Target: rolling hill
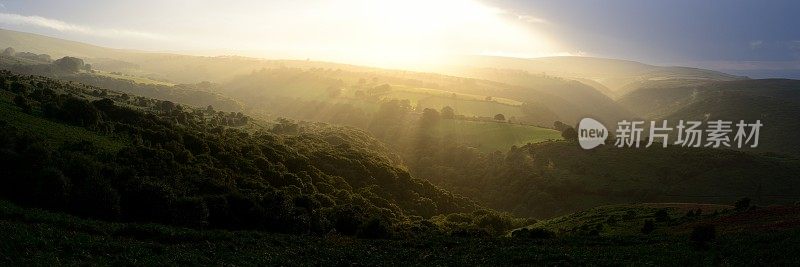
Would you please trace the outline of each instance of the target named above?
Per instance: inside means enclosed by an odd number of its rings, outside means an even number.
[[[795,137],[800,128],[800,121],[796,120],[800,112],[800,80],[764,79],[762,80],[747,80],[716,82],[662,81],[643,83],[641,88],[625,95],[617,101],[623,106],[648,119],[665,119],[675,123],[679,120],[695,120],[704,121],[720,119],[734,121],[744,120],[751,123],[760,119],[763,124],[759,147],[753,150],[786,153],[796,155],[800,149],[800,142]]]
[[[636,89],[630,85],[643,81],[671,79],[725,81],[745,79],[747,78],[709,70],[685,67],[669,66],[655,66],[633,61],[601,58],[583,57],[552,57],[527,59],[485,56],[470,56],[457,59],[457,64],[462,70],[464,67],[481,68],[508,69],[522,70],[534,74],[542,74],[579,80],[589,80],[601,84],[596,89],[602,92],[611,92],[611,97],[616,97]],[[454,74],[462,72],[457,68],[449,71]]]
[[[242,86],[258,92],[240,93],[240,101],[246,101],[265,93],[263,89],[287,94],[291,97],[298,93],[305,97],[312,93],[303,91],[325,90],[331,84],[318,84],[321,88],[314,88],[312,84],[294,84],[278,85],[253,76],[253,71],[265,69],[297,68],[308,70],[338,70],[340,73],[324,73],[329,78],[336,80],[340,79],[349,85],[357,83],[359,79],[378,80],[386,84],[408,87],[413,95],[396,95],[388,97],[419,99],[422,91],[438,90],[446,95],[455,94],[463,96],[470,95],[478,97],[477,101],[465,101],[463,106],[471,106],[477,103],[485,111],[478,114],[464,111],[464,115],[489,116],[503,112],[515,112],[516,118],[527,117],[529,122],[549,127],[557,119],[571,124],[588,114],[611,122],[622,117],[629,117],[629,113],[615,106],[611,100],[587,86],[578,82],[551,77],[523,77],[522,82],[505,84],[504,77],[498,81],[474,79],[436,74],[383,69],[324,62],[288,60],[267,60],[230,56],[208,57],[112,49],[38,35],[0,29],[0,47],[13,47],[17,50],[49,54],[53,57],[69,55],[82,58],[96,69],[108,73],[114,72],[127,75],[118,78],[125,78],[156,83],[191,84],[208,81],[225,85],[222,89],[241,92]],[[435,108],[442,108],[446,99],[432,99],[423,104]],[[261,79],[258,86],[247,85],[243,79]],[[480,103],[485,97],[496,97],[495,103]],[[518,104],[505,105],[509,103],[528,103],[522,110]],[[328,94],[322,91],[318,96]],[[254,106],[264,106],[260,103]]]

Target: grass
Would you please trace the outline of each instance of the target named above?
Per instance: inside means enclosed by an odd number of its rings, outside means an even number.
[[[491,96],[460,93],[443,90],[427,88],[403,86],[399,85],[392,85],[392,92],[405,92],[430,97],[430,96],[450,98],[450,99],[472,101],[480,101],[499,103],[499,104],[515,106],[521,106],[523,103],[519,101],[511,99],[498,97],[492,97],[490,101],[485,100],[486,98]],[[415,100],[414,98],[409,100]]]
[[[690,211],[701,209],[703,214],[708,215],[732,210],[733,206],[710,204],[686,203],[644,203],[642,204],[625,204],[601,206],[546,220],[542,220],[526,228],[540,228],[562,233],[575,233],[595,229],[598,224],[602,226],[601,234],[606,236],[627,235],[637,235],[642,227],[644,220],[651,219],[655,220],[655,214],[660,210],[666,210],[669,217],[673,219],[670,223],[679,224],[686,221],[680,219]]]
[[[493,152],[497,150],[506,151],[513,145],[521,146],[530,143],[536,143],[548,140],[558,140],[562,139],[560,132],[550,129],[526,125],[498,122],[475,121],[455,120],[441,120],[437,129],[442,136],[450,136],[458,142],[468,144],[486,152]]]
[[[2,97],[0,97],[0,119],[25,132],[42,137],[52,145],[57,146],[66,142],[70,142],[85,141],[93,143],[99,147],[111,151],[117,151],[126,145],[127,141],[121,137],[101,135],[81,127],[72,126],[48,120],[36,115],[26,114],[18,107],[13,104],[8,96],[8,92],[2,92]],[[37,109],[33,112],[40,112]]]
[[[410,266],[471,265],[744,265],[791,265],[800,259],[796,252],[800,245],[800,232],[797,227],[783,231],[722,233],[707,249],[698,249],[682,234],[669,234],[659,231],[649,235],[566,236],[549,239],[485,238],[467,238],[440,236],[415,239],[375,240],[356,239],[332,235],[326,237],[278,234],[250,231],[235,231],[190,229],[151,224],[105,222],[34,209],[26,209],[0,199],[0,265],[12,266],[45,265],[400,265]]]
[[[112,78],[128,80],[132,81],[136,83],[147,84],[174,86],[175,84],[163,81],[154,80],[149,78],[137,76],[129,75],[125,75],[115,74],[110,72],[95,70],[94,74],[96,75],[108,77]]]

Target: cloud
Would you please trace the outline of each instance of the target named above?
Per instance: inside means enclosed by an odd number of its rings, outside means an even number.
[[[541,18],[528,15],[519,15],[518,13],[517,18],[518,19],[525,22],[539,24],[548,24],[550,23],[546,20]]]
[[[762,40],[754,40],[749,42],[750,49],[753,50],[759,49],[764,43]]]
[[[10,13],[0,13],[0,24],[11,25],[31,26],[50,29],[62,32],[76,33],[95,36],[106,37],[118,37],[144,39],[164,39],[164,36],[156,34],[145,32],[127,30],[113,29],[96,28],[68,23],[63,21],[37,16],[28,16]]]

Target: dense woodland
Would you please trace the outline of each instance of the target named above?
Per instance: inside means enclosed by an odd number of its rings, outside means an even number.
[[[33,116],[86,129],[93,135],[108,137],[121,144],[119,148],[104,147],[92,142],[74,142],[52,143],[23,128],[14,127],[12,122],[3,122],[2,130],[3,176],[2,195],[18,203],[110,220],[147,221],[202,227],[237,229],[258,229],[281,232],[325,234],[332,232],[369,237],[386,237],[438,233],[498,234],[527,222],[485,209],[468,200],[438,188],[427,181],[413,178],[398,161],[375,140],[359,130],[318,124],[296,126],[291,135],[280,134],[285,128],[249,130],[232,127],[247,122],[243,114],[218,112],[208,109],[194,109],[166,101],[150,100],[150,104],[141,107],[142,99],[110,91],[102,97],[94,97],[92,87],[80,86],[36,76],[21,76],[2,71],[3,98],[26,116]]]

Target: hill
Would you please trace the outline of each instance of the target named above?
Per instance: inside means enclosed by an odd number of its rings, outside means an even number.
[[[3,157],[0,196],[18,204],[113,221],[152,222],[199,228],[250,229],[301,234],[324,234],[334,230],[341,234],[380,238],[424,233],[428,230],[446,232],[459,230],[450,226],[431,226],[427,220],[436,215],[458,213],[476,219],[473,224],[458,226],[497,234],[517,224],[513,218],[482,208],[471,201],[438,188],[426,181],[412,177],[399,162],[381,143],[359,130],[318,124],[299,125],[291,135],[284,135],[262,126],[240,113],[228,113],[177,105],[171,102],[144,98],[126,98],[122,92],[109,91],[101,98],[96,97],[90,87],[74,83],[67,83],[40,76],[22,76],[0,71],[0,89],[3,93],[0,132]],[[63,133],[80,135],[68,140],[47,133]]]
[[[403,94],[395,91],[385,97],[409,99],[416,103],[421,97],[427,99],[432,95],[457,95],[457,104],[464,104],[463,113],[470,116],[493,116],[497,113],[513,113],[516,118],[525,117],[534,124],[549,126],[556,120],[572,123],[589,114],[601,119],[612,121],[629,115],[607,98],[581,83],[550,77],[526,77],[524,82],[510,85],[503,79],[488,81],[435,74],[382,69],[325,62],[287,60],[267,60],[230,56],[208,57],[111,49],[38,35],[5,30],[0,32],[0,47],[9,46],[21,51],[50,54],[53,58],[67,55],[80,57],[103,73],[118,73],[127,75],[111,77],[143,81],[173,84],[194,84],[205,81],[223,84],[222,89],[234,88],[230,96],[239,96],[238,101],[246,102],[252,98],[262,99],[263,89],[269,87],[270,91],[289,93],[287,97],[296,97],[290,92],[296,92],[303,96],[315,95],[315,100],[329,93],[325,91],[331,84],[319,84],[323,88],[310,88],[302,84],[288,84],[280,88],[274,88],[276,84],[253,76],[252,72],[263,69],[271,70],[283,68],[311,70],[339,70],[340,74],[325,73],[330,78],[343,80],[348,86],[364,79],[371,81],[375,78],[397,88],[408,88]],[[423,106],[439,109],[451,103],[447,98],[435,97],[423,102]],[[242,79],[258,80],[258,87]],[[489,103],[481,103],[488,97],[497,98]],[[293,82],[307,83],[309,81],[298,79]],[[261,107],[266,105],[262,102],[252,106]],[[482,112],[467,112],[474,108]],[[245,92],[245,87],[254,92]],[[521,103],[528,104],[523,109]]]
[[[621,105],[648,119],[666,119],[673,122],[680,120],[726,120],[735,121],[744,120],[750,122],[761,120],[764,125],[761,132],[761,142],[756,150],[791,154],[796,155],[800,147],[800,142],[793,135],[800,130],[800,123],[796,118],[800,112],[800,81],[780,79],[765,79],[719,82],[703,82],[665,81],[642,83],[641,88],[626,95],[618,100]]]
[[[601,84],[604,88],[598,88],[601,92],[607,89],[614,93],[612,97],[620,96],[633,89],[628,85],[642,81],[672,79],[725,81],[745,79],[747,78],[714,71],[694,68],[665,66],[655,66],[633,61],[590,57],[551,57],[526,59],[485,56],[471,56],[457,59],[457,65],[464,67],[506,69],[513,69],[526,71],[533,74],[544,74],[552,76],[582,80],[589,80]]]
[[[746,196],[757,199],[759,205],[778,204],[790,204],[800,199],[800,190],[796,174],[800,169],[800,162],[796,159],[718,149],[690,149],[678,147],[629,149],[601,146],[590,151],[582,150],[577,144],[561,141],[536,143],[513,148],[505,153],[485,154],[463,148],[449,148],[438,153],[426,152],[420,163],[409,162],[412,172],[418,177],[430,177],[431,181],[450,191],[459,193],[481,202],[489,207],[510,212],[518,216],[528,216],[543,218],[562,215],[600,205],[647,202],[699,202],[717,204],[728,204]]]

